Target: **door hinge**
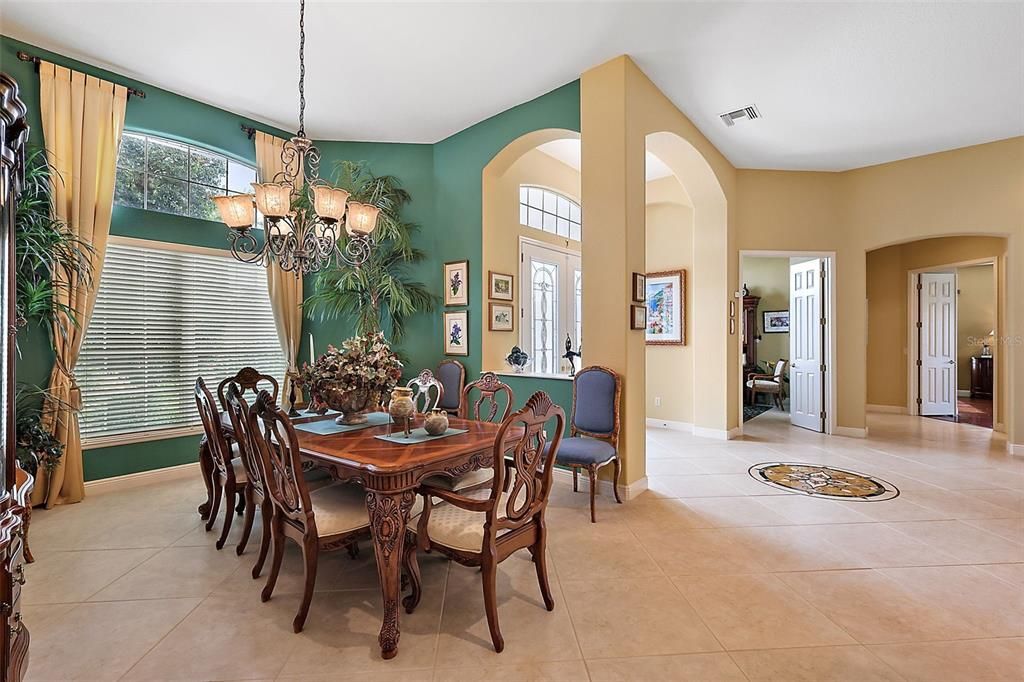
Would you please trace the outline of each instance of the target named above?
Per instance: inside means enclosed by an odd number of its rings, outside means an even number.
[[[820,418],[821,420],[825,420],[826,418],[826,413],[825,411],[821,411],[820,414]]]
[[[921,398],[917,398],[916,401],[917,405],[919,405],[919,407],[922,403],[922,399]]]
[[[826,326],[826,319],[825,317],[821,317],[820,320],[820,325],[822,326]]]
[[[820,367],[820,371],[823,373],[827,372],[826,371],[826,366],[825,364],[821,364]]]
[[[919,367],[921,367],[923,364],[921,360],[919,358],[916,362],[916,365]]]
[[[922,329],[922,322],[918,321],[916,324],[916,328],[918,329]]]
[[[917,281],[916,289],[920,292],[923,288],[922,284],[919,279],[918,283]]]
[[[525,258],[524,254],[521,253],[520,257],[521,259],[521,263],[525,262]]]

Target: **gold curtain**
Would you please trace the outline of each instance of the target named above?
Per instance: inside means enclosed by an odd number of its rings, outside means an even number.
[[[302,277],[282,270],[275,261],[267,269],[268,289],[280,346],[288,366],[282,384],[280,402],[284,410],[289,410],[292,382],[297,373],[297,356],[301,340],[303,287]],[[271,182],[283,169],[281,154],[285,140],[257,131],[255,137],[257,168],[261,182]],[[302,396],[296,387],[297,402],[301,402]]]
[[[48,508],[56,504],[79,502],[84,498],[83,462],[77,411],[82,399],[73,373],[96,298],[109,232],[115,181],[116,160],[123,127],[128,94],[127,88],[42,61],[40,65],[40,104],[47,157],[57,174],[51,179],[56,214],[75,235],[93,247],[91,281],[67,280],[64,273],[55,273],[55,298],[75,312],[78,326],[63,321],[62,327],[70,330],[65,336],[58,328],[54,329],[56,361],[50,376],[49,391],[57,399],[48,403],[43,425],[51,430],[64,446],[64,452],[56,469],[48,475],[41,471],[32,496],[33,505],[45,501]]]

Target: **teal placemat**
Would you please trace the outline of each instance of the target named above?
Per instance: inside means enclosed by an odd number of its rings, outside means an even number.
[[[391,420],[390,415],[383,413],[371,413],[367,415],[368,419],[366,423],[353,425],[342,425],[338,424],[332,419],[327,419],[295,425],[296,429],[321,435],[325,435],[355,431],[376,426],[380,426],[388,424]]]
[[[399,444],[415,444],[444,438],[465,433],[469,430],[465,429],[456,429],[450,428],[444,433],[436,436],[430,435],[421,427],[411,430],[408,437],[401,431],[394,432],[390,435],[376,435],[375,438]]]

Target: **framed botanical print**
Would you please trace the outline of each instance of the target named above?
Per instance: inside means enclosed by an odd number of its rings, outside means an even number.
[[[443,312],[444,326],[444,351],[446,355],[468,355],[468,311]]]
[[[648,345],[685,345],[685,317],[686,283],[685,270],[676,270],[646,274],[646,336],[645,340]]]
[[[644,330],[646,327],[646,320],[647,310],[645,306],[633,304],[630,307],[630,330]]]
[[[632,273],[632,287],[631,296],[633,301],[637,303],[643,303],[646,299],[646,275],[639,273]]]
[[[491,331],[514,331],[514,307],[512,304],[489,302],[489,312],[488,329]]]
[[[514,276],[512,275],[489,271],[489,297],[492,299],[506,301],[512,301],[514,297]]]
[[[445,263],[443,267],[444,271],[444,306],[461,306],[468,305],[468,260]]]
[[[763,333],[788,333],[790,325],[790,314],[788,310],[786,311],[763,311]]]

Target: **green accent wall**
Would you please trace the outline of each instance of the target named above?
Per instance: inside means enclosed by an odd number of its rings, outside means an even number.
[[[338,161],[366,161],[374,174],[395,174],[412,196],[404,217],[421,225],[413,243],[428,254],[412,273],[439,296],[442,290],[442,268],[444,261],[470,260],[470,356],[457,358],[466,365],[469,382],[480,373],[481,335],[485,297],[479,267],[482,256],[482,170],[509,143],[530,131],[546,128],[562,128],[579,131],[579,85],[578,80],[483,121],[433,145],[328,141],[316,142],[322,153],[321,176],[333,178]],[[255,148],[239,127],[241,123],[284,138],[293,134],[187,98],[0,35],[0,68],[17,80],[30,111],[31,145],[42,145],[38,77],[32,63],[18,61],[15,53],[20,49],[70,68],[146,91],[146,100],[129,99],[124,128],[204,146],[254,164]],[[198,437],[180,437],[84,451],[85,479],[89,481],[196,461]],[[110,231],[114,235],[226,249],[225,227],[219,223],[115,205]],[[408,360],[407,375],[415,375],[422,367],[434,367],[442,358],[442,306],[440,301],[433,312],[417,315],[408,323],[406,339],[397,347]],[[26,329],[19,336],[21,355],[17,364],[18,381],[46,385],[53,362],[44,329]],[[313,333],[317,352],[352,335],[352,321],[306,316],[299,362],[309,359],[308,334]],[[533,391],[544,390],[570,414],[572,382],[511,376],[508,380],[520,406]],[[315,275],[305,277],[304,288],[308,295],[315,285]]]

